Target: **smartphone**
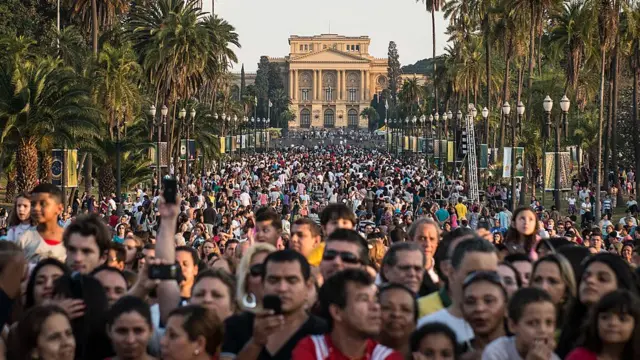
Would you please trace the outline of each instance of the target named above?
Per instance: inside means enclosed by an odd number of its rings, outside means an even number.
[[[263,308],[266,310],[273,310],[275,315],[282,314],[282,305],[281,300],[278,296],[274,295],[265,295],[263,298]]]
[[[150,265],[148,269],[148,275],[149,279],[156,280],[154,279],[163,280],[170,280],[177,279],[177,275],[179,269],[177,264],[172,264],[170,265]]]
[[[177,196],[177,181],[171,178],[167,178],[163,180],[164,190],[164,191],[163,195],[166,202],[167,203],[172,204],[176,204]]]

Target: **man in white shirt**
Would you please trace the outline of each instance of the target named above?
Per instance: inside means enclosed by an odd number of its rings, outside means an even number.
[[[240,194],[240,198],[241,204],[245,207],[251,207],[251,197],[246,190]]]
[[[497,272],[498,266],[498,259],[496,250],[493,244],[482,238],[475,237],[470,239],[461,241],[453,250],[450,257],[450,266],[447,270],[448,285],[450,290],[452,303],[449,307],[423,317],[419,319],[417,329],[424,325],[429,323],[440,322],[450,327],[456,335],[457,340],[459,344],[466,344],[474,338],[474,334],[470,325],[464,320],[461,308],[463,293],[463,283],[467,276],[476,271],[490,271]]]

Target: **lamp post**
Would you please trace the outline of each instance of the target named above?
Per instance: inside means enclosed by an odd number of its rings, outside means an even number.
[[[387,110],[385,108],[385,117],[384,121],[385,125],[385,143],[387,155],[389,152],[389,129],[388,120],[386,117],[386,112]]]
[[[121,183],[121,143],[120,134],[121,124],[120,119],[116,119],[116,184],[117,214],[118,216],[122,216],[123,210],[122,204]],[[123,124],[124,122],[124,115],[125,111],[123,111]],[[64,198],[63,199],[63,203],[65,203]],[[63,187],[65,185],[63,181]],[[66,210],[66,204],[64,209]],[[63,155],[64,158],[64,152]]]
[[[488,117],[489,115],[489,111],[487,107],[484,107],[481,113],[484,120],[485,134],[485,142],[487,145],[488,147],[489,141],[489,121]]]
[[[543,168],[542,175],[543,179],[542,200],[544,205],[545,193],[545,187],[546,165],[546,155],[545,153],[546,149],[547,141],[550,135],[551,123],[551,111],[553,107],[553,100],[547,95],[543,102],[543,107],[546,114],[546,123],[543,140]]]
[[[510,169],[511,191],[511,198],[510,207],[511,211],[514,211],[515,205],[515,175],[514,171],[515,155],[515,123],[510,121],[510,115],[511,107],[509,102],[505,102],[502,107],[502,112],[504,119],[506,125],[511,127],[512,132],[511,141],[511,156]],[[507,164],[503,164],[503,168],[504,166]]]
[[[560,147],[561,133],[564,132],[565,139],[568,135],[568,128],[567,115],[569,110],[570,104],[568,97],[565,94],[560,101],[560,105],[562,113],[562,128],[559,121],[555,121],[555,171],[554,194],[555,205],[557,210],[560,211],[561,205],[560,192],[561,174],[560,157],[559,153],[560,151]]]
[[[454,180],[456,180],[458,176],[457,160],[458,152],[458,144],[457,140],[458,128],[460,126],[462,119],[463,114],[462,114],[461,110],[457,110],[456,118],[454,122],[454,135],[453,133],[454,141],[453,161],[454,163]]]
[[[516,126],[517,128],[518,134],[522,135],[522,126],[523,118],[525,111],[525,107],[522,101],[519,102],[516,109],[517,111],[517,122]],[[521,185],[520,198],[519,203],[524,206],[525,190],[525,182],[523,177],[521,181]],[[522,163],[524,172],[526,172],[526,162],[523,154]],[[516,159],[513,159],[515,165],[517,165]],[[516,191],[515,190],[512,184],[512,191]],[[514,172],[516,168],[514,164]]]
[[[187,124],[185,123],[186,115],[186,109],[182,108],[179,112],[177,117],[181,120],[181,124],[182,128],[186,135]],[[186,184],[188,161],[188,157],[186,155],[185,157],[185,162],[183,165],[183,171],[182,171],[185,183]],[[185,155],[187,154],[188,142],[189,141],[185,141]]]
[[[189,163],[190,159],[190,132],[192,129],[194,134],[195,132],[195,120],[196,112],[195,108],[192,108],[189,114],[190,116],[188,124],[187,133],[187,150],[186,154],[187,164],[187,172],[190,173]],[[192,167],[195,167],[195,158],[194,161],[194,166]]]

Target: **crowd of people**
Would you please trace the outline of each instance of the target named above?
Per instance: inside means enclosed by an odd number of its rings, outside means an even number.
[[[638,218],[632,188],[625,194],[628,212],[616,218],[614,204],[603,208],[601,222],[578,212],[593,196],[582,196],[590,190],[579,186],[571,197],[576,211],[566,216],[552,207],[549,211],[533,198],[529,206],[510,209],[506,187],[491,183],[486,189],[486,200],[476,204],[467,199],[467,184],[429,167],[424,159],[394,156],[381,151],[336,144],[312,148],[288,148],[261,154],[246,154],[203,176],[195,174],[178,182],[178,194],[165,197],[163,189],[138,187],[119,204],[114,195],[102,197],[99,204],[89,195],[75,198],[70,207],[64,206],[60,188],[42,182],[28,194],[20,194],[4,217],[0,243],[0,359],[31,360],[109,359],[128,360],[165,359],[169,360],[366,359],[597,360],[640,359],[640,284],[635,267],[640,264]]]

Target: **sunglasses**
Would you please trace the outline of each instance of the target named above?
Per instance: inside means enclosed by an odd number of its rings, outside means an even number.
[[[481,281],[486,281],[494,284],[499,286],[503,288],[502,278],[497,272],[491,271],[477,271],[468,275],[465,279],[463,283],[463,289],[476,282]]]
[[[252,265],[249,269],[249,272],[251,276],[255,277],[259,277],[263,276],[264,272],[264,265],[261,263],[260,263]]]
[[[357,255],[349,252],[340,251],[334,250],[325,250],[322,260],[331,261],[335,260],[339,256],[342,262],[350,264],[357,264],[361,262]]]

